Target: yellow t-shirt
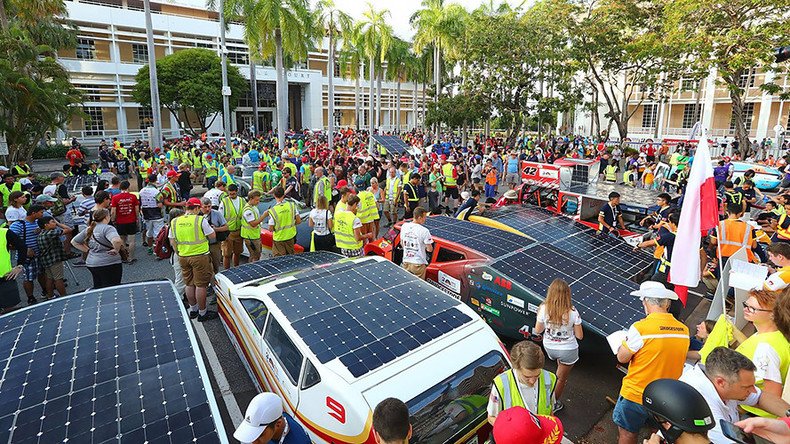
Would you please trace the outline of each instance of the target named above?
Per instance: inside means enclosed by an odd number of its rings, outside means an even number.
[[[690,342],[688,328],[668,313],[652,313],[645,318],[633,324],[628,331],[627,336],[622,345],[634,354],[629,364],[628,373],[623,379],[620,394],[623,398],[641,405],[644,388],[651,382],[664,378],[678,379],[682,372]]]

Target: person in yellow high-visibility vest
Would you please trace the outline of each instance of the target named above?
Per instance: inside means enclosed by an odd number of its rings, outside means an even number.
[[[357,194],[360,200],[359,209],[357,215],[363,224],[363,233],[371,233],[376,234],[375,229],[375,221],[379,219],[378,206],[375,197],[371,191],[367,190],[363,190]]]
[[[238,187],[235,183],[226,187],[228,195],[220,200],[219,210],[223,215],[227,222],[229,233],[228,238],[222,243],[223,263],[224,270],[231,268],[231,258],[233,266],[238,266],[241,255],[243,251],[243,240],[241,236],[241,222],[242,212],[247,203],[246,200],[238,195]]]
[[[270,176],[267,170],[266,171],[267,165],[265,162],[260,162],[258,170],[254,171],[252,175],[253,179],[252,184],[252,189],[265,193],[269,191]]]
[[[604,168],[604,177],[606,182],[613,183],[617,183],[617,177],[618,167],[615,160],[610,160],[609,164]]]
[[[248,201],[242,210],[241,225],[241,237],[249,252],[249,262],[254,262],[260,259],[261,255],[261,224],[267,217],[266,211],[262,216],[257,207],[260,201],[261,195],[260,191],[254,190],[248,194]]]
[[[531,341],[521,341],[513,346],[511,353],[511,360],[513,368],[502,373],[494,378],[488,405],[488,421],[493,425],[500,412],[512,407],[523,407],[535,414],[551,416],[554,411],[556,378],[555,374],[543,368],[545,360],[542,348]]]
[[[294,254],[294,248],[297,231],[297,227],[301,222],[301,218],[294,202],[290,201],[285,201],[285,191],[280,187],[275,187],[273,193],[277,203],[268,210],[264,212],[264,216],[268,215],[269,219],[268,224],[273,236],[272,257]]]
[[[235,174],[235,165],[228,165],[224,170],[224,171],[221,175],[220,179],[227,185],[235,184],[236,182],[234,174]]]
[[[352,194],[347,197],[346,208],[335,212],[334,221],[336,247],[347,257],[361,257],[363,254],[363,249],[364,241],[373,239],[373,233],[362,233],[362,223],[356,214],[360,200],[358,196]]]
[[[326,198],[327,202],[332,202],[332,187],[331,180],[324,175],[324,167],[316,167],[314,173],[316,178],[315,185],[313,192],[313,206],[316,206],[319,195]]]
[[[217,317],[217,313],[207,311],[206,300],[207,288],[214,276],[214,272],[209,251],[209,240],[214,240],[216,236],[207,219],[200,214],[201,201],[197,198],[190,198],[187,202],[185,214],[172,220],[170,224],[169,238],[173,248],[177,253],[185,285],[185,291],[189,306],[189,317],[203,322]]]
[[[205,173],[206,185],[209,190],[213,188],[215,184],[218,179],[218,163],[211,154],[207,154],[203,163],[205,167]]]
[[[394,166],[389,168],[388,174],[386,178],[385,187],[385,200],[383,213],[390,225],[397,223],[399,218],[398,211],[399,202],[402,195],[402,181],[397,175],[395,167]]]
[[[0,313],[4,313],[12,311],[21,301],[16,278],[25,271],[25,265],[28,258],[27,254],[17,254],[17,266],[12,266],[10,249],[12,248],[19,252],[26,252],[27,248],[24,239],[5,227],[0,228]],[[20,223],[25,223],[24,220]]]

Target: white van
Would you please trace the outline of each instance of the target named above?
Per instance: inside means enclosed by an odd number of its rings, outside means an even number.
[[[464,304],[379,256],[349,259],[330,253],[319,252],[280,257],[234,268],[216,275],[219,312],[230,337],[259,390],[275,392],[283,398],[286,411],[302,424],[314,442],[339,443],[373,443],[372,411],[381,400],[394,396],[406,402],[410,409],[414,443],[483,443],[488,434],[486,407],[493,377],[510,367],[505,348],[485,322]]]

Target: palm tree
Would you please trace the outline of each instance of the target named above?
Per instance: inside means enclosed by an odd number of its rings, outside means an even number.
[[[251,51],[255,52],[258,59],[265,60],[274,56],[275,60],[277,99],[277,126],[278,148],[281,153],[285,148],[285,132],[288,114],[288,91],[284,60],[286,55],[294,59],[304,59],[315,41],[318,28],[312,15],[307,0],[225,0],[225,13],[229,20],[238,20],[244,23],[244,37]]]
[[[388,9],[378,10],[378,11],[373,8],[372,4],[368,3],[368,8],[363,14],[363,18],[357,25],[355,29],[354,35],[369,60],[370,97],[370,113],[368,117],[368,121],[370,134],[369,139],[369,147],[371,150],[373,145],[374,117],[374,92],[373,83],[375,76],[375,66],[384,62],[388,50],[393,38],[393,31],[390,25],[385,22],[390,13]]]
[[[418,80],[423,77],[422,68],[423,65],[420,62],[420,58],[412,53],[410,53],[405,65],[405,75],[413,84],[412,110],[413,116],[413,128],[418,128]]]
[[[329,40],[329,49],[327,70],[328,80],[328,148],[331,153],[333,146],[334,122],[334,85],[333,81],[334,75],[336,38],[340,36],[344,38],[350,36],[352,28],[353,20],[349,15],[335,7],[333,0],[319,0],[316,6],[317,24],[325,29]]]
[[[406,75],[407,65],[411,56],[410,47],[409,43],[399,38],[395,38],[387,54],[387,76],[388,80],[397,82],[396,104],[396,114],[395,123],[397,133],[401,130],[400,122],[401,104],[401,88],[402,78]]]
[[[360,111],[360,79],[364,77],[364,63],[365,55],[361,48],[355,44],[356,40],[351,32],[344,40],[339,59],[341,74],[348,73],[351,79],[355,80],[355,123],[357,132],[360,128],[360,122],[362,115]]]

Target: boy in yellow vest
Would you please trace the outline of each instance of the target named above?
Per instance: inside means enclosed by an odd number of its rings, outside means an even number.
[[[242,210],[241,225],[241,237],[249,252],[249,263],[259,260],[261,256],[261,242],[260,235],[261,223],[267,218],[267,211],[262,216],[259,212],[257,206],[260,201],[261,193],[256,190],[252,190],[248,195],[248,201]]]
[[[292,202],[285,202],[285,191],[279,186],[275,188],[273,193],[277,203],[271,208],[264,212],[264,216],[269,216],[268,227],[273,236],[272,257],[294,254],[294,248],[297,231],[297,227],[302,221],[295,204]]]

